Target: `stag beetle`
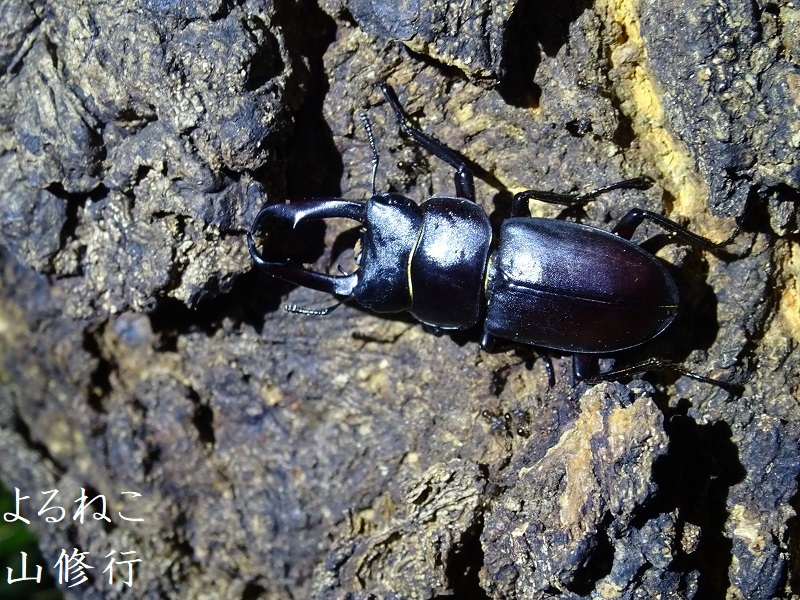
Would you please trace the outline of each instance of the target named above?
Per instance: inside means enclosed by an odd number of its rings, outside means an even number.
[[[488,216],[475,201],[473,175],[462,156],[412,125],[392,88],[384,82],[379,86],[397,119],[400,129],[420,146],[455,168],[455,196],[435,196],[420,204],[397,193],[374,192],[378,156],[369,122],[362,114],[373,155],[372,197],[365,202],[334,198],[308,199],[267,205],[258,214],[246,238],[253,261],[267,273],[297,285],[333,294],[379,313],[409,312],[419,321],[439,329],[467,329],[483,322],[482,348],[495,349],[501,341],[534,346],[574,354],[575,375],[590,382],[613,378],[625,372],[669,366],[698,380],[720,383],[659,359],[649,359],[626,368],[593,375],[593,356],[606,355],[644,344],[665,330],[677,315],[679,300],[677,285],[660,260],[629,240],[637,227],[647,218],[685,242],[707,248],[719,248],[735,237],[716,244],[655,213],[637,208],[630,210],[610,232],[573,222],[531,217],[529,199],[576,206],[614,189],[647,189],[652,183],[644,178],[625,180],[578,196],[531,190],[514,195],[510,216],[501,225],[498,239],[494,239]],[[334,217],[348,218],[363,223],[358,270],[333,276],[307,270],[288,260],[266,260],[257,250],[253,235],[268,219],[295,227],[303,222]],[[309,310],[287,305],[287,311],[325,315],[341,303],[323,310]]]

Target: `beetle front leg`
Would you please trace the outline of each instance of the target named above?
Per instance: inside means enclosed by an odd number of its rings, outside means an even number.
[[[403,132],[425,149],[446,162],[457,170],[454,177],[456,196],[475,202],[474,180],[472,172],[467,165],[464,159],[459,154],[442,143],[423,132],[411,123],[393,89],[387,83],[381,82],[380,88],[393,111]]]

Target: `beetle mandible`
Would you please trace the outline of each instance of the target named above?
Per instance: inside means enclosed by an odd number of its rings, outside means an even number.
[[[267,205],[259,212],[246,238],[253,261],[265,272],[288,282],[349,299],[379,314],[407,311],[421,322],[439,329],[467,329],[483,323],[482,348],[493,349],[504,341],[574,354],[575,377],[593,382],[636,370],[668,366],[696,379],[722,384],[660,359],[648,359],[633,366],[593,375],[592,358],[639,346],[653,339],[670,325],[678,312],[679,296],[675,281],[658,258],[629,240],[638,226],[648,219],[687,243],[713,249],[727,245],[736,234],[717,244],[656,213],[636,208],[629,211],[610,232],[573,222],[531,217],[528,200],[577,205],[616,188],[646,189],[651,184],[646,178],[629,179],[578,196],[531,190],[514,195],[510,217],[503,221],[495,241],[487,214],[475,201],[473,174],[459,154],[412,125],[392,88],[384,82],[379,85],[403,132],[423,148],[455,168],[455,196],[435,196],[420,204],[397,193],[374,192],[378,156],[369,122],[363,117],[373,155],[372,197],[365,202],[335,198],[317,198]],[[258,252],[253,235],[267,219],[296,226],[305,221],[335,217],[346,218],[363,223],[359,267],[352,273],[333,276],[305,269],[288,260],[267,260]],[[325,315],[339,304],[324,310],[307,310],[287,305],[287,311]]]

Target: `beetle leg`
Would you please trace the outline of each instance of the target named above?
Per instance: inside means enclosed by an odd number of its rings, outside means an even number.
[[[697,374],[670,360],[658,358],[651,358],[623,367],[614,369],[588,377],[583,378],[588,384],[595,384],[604,381],[612,381],[626,376],[630,376],[641,372],[668,369],[695,380],[717,386],[730,392],[738,395],[743,392],[743,386],[735,383],[721,381],[713,378]]]
[[[284,309],[286,312],[311,316],[327,316],[349,299],[345,299],[333,305],[320,309],[309,309],[301,307],[295,304],[285,304]]]
[[[461,155],[447,146],[423,132],[412,124],[401,105],[394,90],[386,83],[382,81],[380,88],[394,113],[403,132],[414,140],[419,145],[453,167],[456,171],[454,178],[456,195],[474,202],[475,200],[474,181],[472,172]]]
[[[577,353],[573,355],[573,373],[576,380],[591,380],[596,373],[597,369],[597,358],[595,355],[582,353]]]
[[[618,182],[598,188],[582,194],[568,194],[542,190],[529,190],[518,193],[513,197],[511,215],[513,217],[527,217],[531,216],[528,200],[533,199],[548,203],[569,206],[579,206],[601,195],[617,189],[632,189],[645,190],[652,186],[652,180],[646,177],[639,177]]]
[[[480,343],[480,347],[487,352],[494,353],[498,351],[499,343],[499,338],[498,338],[487,331],[484,331]]]
[[[725,247],[738,235],[740,230],[738,224],[730,236],[721,242],[716,243],[709,239],[693,233],[681,225],[656,213],[644,209],[634,208],[629,211],[617,224],[611,231],[615,234],[627,239],[631,238],[635,230],[646,219],[652,221],[670,233],[691,245],[709,249],[719,249]]]

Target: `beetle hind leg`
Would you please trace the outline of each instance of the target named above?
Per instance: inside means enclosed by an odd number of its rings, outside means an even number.
[[[670,370],[679,374],[701,382],[717,386],[735,395],[741,395],[743,388],[740,384],[722,381],[714,378],[698,374],[687,369],[681,365],[670,360],[652,357],[626,366],[599,373],[593,373],[585,368],[590,364],[585,361],[591,359],[591,355],[581,354],[574,357],[574,366],[576,378],[592,385],[605,381],[613,381],[647,371]]]
[[[645,190],[652,186],[652,180],[646,177],[638,177],[603,186],[582,194],[567,194],[543,190],[528,190],[516,194],[512,201],[511,217],[531,217],[528,201],[534,199],[547,203],[573,207],[578,207],[601,195],[617,189],[632,189]],[[718,243],[692,232],[676,222],[651,211],[638,208],[633,208],[623,217],[611,231],[624,239],[631,239],[636,229],[646,220],[650,220],[674,236],[693,246],[713,250],[723,248],[732,242],[740,232],[738,224],[728,238]]]

